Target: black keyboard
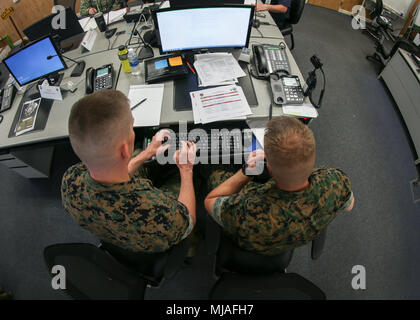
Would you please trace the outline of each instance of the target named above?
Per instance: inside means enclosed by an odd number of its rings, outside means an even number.
[[[182,134],[176,133],[175,141],[173,142],[165,138],[164,143],[168,140],[170,144],[175,143],[176,149],[180,149],[180,141],[187,141],[194,142],[196,145],[198,150],[197,152],[197,156],[200,156],[200,152],[205,151],[209,157],[222,159],[225,158],[229,158],[229,159],[233,156],[244,155],[243,138],[242,133],[238,134],[232,134],[228,131],[224,132],[207,132],[206,139],[201,139],[198,137],[192,139],[188,139],[188,134]],[[152,139],[151,137],[145,137],[143,144],[143,149],[146,149],[149,144],[151,143]]]

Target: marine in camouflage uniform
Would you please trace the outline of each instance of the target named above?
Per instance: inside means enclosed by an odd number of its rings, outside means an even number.
[[[98,12],[98,7],[101,12],[106,12],[112,10],[117,10],[122,8],[122,5],[120,1],[116,0],[82,0],[79,11],[81,16],[85,16],[89,15],[89,9],[92,8],[96,9]]]
[[[338,211],[346,209],[352,204],[353,196],[349,179],[341,169],[322,168],[314,169],[309,178],[309,186],[301,191],[294,192],[284,191],[277,188],[274,180],[270,179],[265,183],[248,182],[238,193],[227,196],[218,197],[213,204],[212,217],[241,248],[265,255],[275,255],[305,244],[314,239],[334,218]],[[228,171],[218,167],[210,175],[208,181],[208,189],[212,190],[235,174],[235,171]]]
[[[94,234],[100,239],[125,249],[135,252],[163,252],[187,237],[192,231],[194,224],[186,206],[177,200],[179,192],[179,175],[173,174],[177,166],[167,167],[148,165],[142,165],[131,178],[129,182],[109,185],[99,183],[91,178],[89,172],[84,164],[80,163],[69,168],[63,176],[61,193],[63,205],[75,221]],[[153,185],[151,178],[155,181],[158,188]]]

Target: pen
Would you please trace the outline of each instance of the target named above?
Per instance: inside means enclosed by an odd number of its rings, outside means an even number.
[[[133,110],[141,104],[147,100],[147,98],[145,98],[142,100],[133,107],[130,109]]]
[[[187,64],[192,73],[196,74],[196,73],[188,61],[186,61]]]

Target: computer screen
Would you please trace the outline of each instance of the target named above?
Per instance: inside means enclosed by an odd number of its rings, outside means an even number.
[[[244,4],[244,0],[170,0],[170,8],[189,7],[197,6],[218,5],[241,4]]]
[[[66,16],[65,20],[66,26],[64,29],[54,29],[52,25],[52,21],[57,13],[52,14],[36,22],[22,31],[27,36],[30,41],[33,41],[45,36],[50,35],[54,35],[53,40],[55,35],[58,35],[59,41],[67,39],[76,35],[84,32],[74,11],[70,8],[66,8],[65,12]]]
[[[50,37],[45,37],[27,46],[4,60],[5,65],[16,80],[21,86],[36,80],[67,68],[66,64],[58,53]]]
[[[195,49],[244,47],[248,46],[248,44],[251,28],[251,21],[253,14],[254,6],[225,6],[186,8],[178,9],[167,9],[159,10],[154,13],[155,23],[160,40],[161,53],[166,53],[174,51],[191,50]]]

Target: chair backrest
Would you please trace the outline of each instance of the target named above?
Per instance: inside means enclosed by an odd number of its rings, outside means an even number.
[[[387,59],[391,57],[396,53],[399,48],[403,49],[413,54],[417,54],[418,49],[413,43],[406,39],[402,38],[398,38],[394,44],[392,48],[389,53],[385,52],[383,45],[380,45],[379,50],[385,59]]]
[[[54,0],[54,5],[61,5],[67,8],[68,7],[70,7],[75,13],[76,11],[76,0]]]
[[[159,285],[163,279],[169,279],[173,277],[181,267],[184,261],[189,248],[188,240],[184,240],[170,249],[164,252],[156,253],[145,253],[133,252],[116,246],[110,243],[104,242],[101,243],[101,249],[105,250],[126,267],[135,272],[140,274],[147,282],[153,286],[159,286]]]
[[[228,273],[224,273],[219,279],[213,287],[210,293],[210,299],[215,300],[326,300],[325,293],[313,283],[297,274],[293,273],[250,276],[240,274]]]
[[[62,265],[65,269],[66,288],[64,291],[72,297],[76,299],[144,299],[145,288],[147,284],[139,275],[123,266],[108,254],[94,245],[85,243],[64,243],[49,246],[44,249],[44,258],[48,269],[51,275],[52,268],[57,265]]]
[[[290,9],[290,13],[288,22],[291,24],[297,24],[299,21],[302,15],[305,5],[306,0],[292,0]]]
[[[374,11],[371,12],[370,17],[372,20],[376,18],[381,15],[381,14],[383,10],[383,1],[381,0],[376,0],[375,8]]]
[[[216,269],[220,274],[224,271],[233,272],[237,272],[243,274],[267,274],[279,272],[284,272],[284,271],[290,263],[293,254],[293,250],[283,252],[283,253],[273,256],[268,256],[259,254],[242,249],[237,245],[226,235],[222,233],[219,249],[217,253]]]

